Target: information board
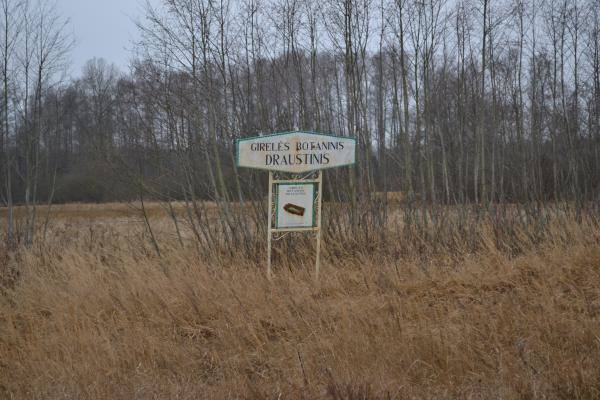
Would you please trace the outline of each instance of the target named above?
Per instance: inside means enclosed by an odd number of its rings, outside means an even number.
[[[278,184],[276,196],[276,229],[291,228],[309,228],[315,226],[315,215],[314,211],[315,193],[315,183],[299,183],[289,184]]]
[[[269,171],[267,206],[267,275],[270,280],[272,273],[271,262],[272,242],[283,238],[288,234],[296,232],[316,233],[315,276],[318,280],[320,266],[322,205],[323,197],[323,169],[354,165],[356,161],[357,139],[341,136],[302,131],[295,131],[253,137],[241,138],[236,141],[237,153],[236,161],[238,167],[261,169]],[[273,235],[278,235],[278,239],[273,239]]]
[[[354,164],[356,160],[356,140],[352,138],[313,133],[301,131],[268,135],[258,137],[238,139],[237,144],[238,166],[243,167],[294,173],[298,173],[344,166]]]

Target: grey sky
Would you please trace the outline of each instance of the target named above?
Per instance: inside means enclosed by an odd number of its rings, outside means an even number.
[[[132,19],[137,19],[141,14],[143,8],[144,0],[57,0],[60,14],[70,19],[70,27],[76,39],[76,45],[71,54],[72,64],[71,71],[72,75],[77,76],[81,74],[81,70],[86,61],[94,57],[101,57],[116,64],[122,70],[126,70],[131,56],[132,40],[138,39],[137,31]]]

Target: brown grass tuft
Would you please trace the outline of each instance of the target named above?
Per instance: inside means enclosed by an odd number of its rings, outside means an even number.
[[[491,223],[477,227],[477,252],[466,237],[449,237],[435,243],[423,233],[409,245],[391,234],[372,252],[356,250],[343,254],[343,243],[328,242],[321,283],[314,284],[310,253],[297,248],[294,259],[277,256],[274,282],[266,280],[260,257],[203,257],[192,244],[181,247],[156,220],[163,258],[153,253],[141,224],[55,222],[46,243],[22,252],[7,260],[3,271],[18,270],[18,277],[4,282],[0,296],[0,398],[108,398],[112,399],[285,398],[373,399],[377,398],[506,399],[529,398],[600,399],[600,233],[594,221],[564,219],[535,234],[526,230],[514,234],[519,240],[501,242]],[[513,245],[520,241],[522,248],[515,253]]]

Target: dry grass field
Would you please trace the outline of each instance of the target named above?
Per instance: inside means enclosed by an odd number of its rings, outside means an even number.
[[[0,297],[0,399],[195,399],[199,398],[318,399],[600,399],[600,231],[597,217],[553,217],[543,225],[520,225],[504,235],[487,219],[474,224],[469,237],[450,227],[429,238],[391,228],[384,240],[355,241],[326,239],[321,280],[316,284],[312,272],[312,249],[297,246],[288,252],[276,243],[275,276],[271,282],[265,278],[264,251],[255,257],[222,251],[211,252],[175,238],[169,218],[158,205],[151,205],[149,214],[162,254],[158,257],[136,209],[124,204],[54,206],[45,238],[28,249],[2,255]]]

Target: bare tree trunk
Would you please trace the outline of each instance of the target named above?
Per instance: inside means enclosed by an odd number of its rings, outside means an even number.
[[[396,3],[398,7],[399,19],[399,27],[400,35],[399,39],[400,45],[400,63],[402,86],[403,112],[404,118],[403,129],[403,133],[401,141],[404,149],[404,189],[409,199],[413,199],[414,193],[412,182],[412,156],[409,132],[410,115],[409,106],[408,73],[408,69],[406,65],[407,55],[405,51],[405,32],[403,18],[403,12],[406,4],[406,0],[397,0]]]
[[[486,60],[487,53],[486,51],[488,28],[488,14],[489,0],[483,0],[483,23],[481,61],[481,79],[479,113],[479,126],[478,126],[480,142],[479,150],[480,154],[480,199],[483,204],[487,201],[486,172],[486,152],[485,133],[485,115],[486,109],[485,105],[486,101],[485,90],[485,72],[487,67]]]
[[[2,124],[3,130],[0,136],[0,155],[2,158],[0,164],[0,168],[5,187],[5,195],[4,200],[7,207],[6,230],[6,244],[9,249],[14,248],[15,244],[13,195],[12,190],[12,161],[10,145],[9,104],[9,64],[10,58],[16,38],[13,36],[11,41],[10,22],[18,23],[17,18],[14,14],[15,10],[11,8],[12,3],[8,0],[3,0],[1,5],[4,25],[4,39],[2,44],[3,64],[2,72],[3,88],[3,103]]]

